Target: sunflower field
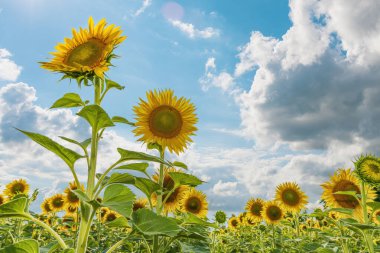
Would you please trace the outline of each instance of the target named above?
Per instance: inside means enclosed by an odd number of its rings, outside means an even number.
[[[57,44],[50,61],[39,63],[42,68],[59,74],[62,80],[67,79],[91,91],[93,101],[84,100],[76,93],[67,93],[53,103],[51,108],[71,108],[88,123],[92,134],[79,140],[58,136],[64,141],[78,147],[74,151],[48,137],[25,129],[16,129],[63,160],[72,174],[71,181],[64,191],[45,198],[40,205],[40,211],[31,210],[30,206],[37,199],[38,187],[23,179],[18,179],[4,183],[4,189],[0,196],[0,253],[33,253],[138,252],[156,253],[177,252],[316,252],[324,253],[348,252],[380,252],[380,205],[378,192],[380,184],[380,158],[370,155],[364,155],[356,159],[352,169],[338,168],[328,182],[321,182],[323,193],[321,197],[323,208],[306,211],[308,197],[296,182],[285,182],[277,186],[275,196],[271,199],[251,198],[241,213],[228,217],[223,210],[218,211],[211,217],[208,213],[208,198],[198,187],[205,182],[188,172],[186,163],[169,160],[169,154],[185,153],[196,131],[197,118],[195,105],[186,97],[177,97],[172,89],[146,91],[146,95],[133,109],[135,116],[134,120],[118,116],[110,117],[101,104],[109,91],[123,90],[123,86],[110,79],[107,73],[117,55],[113,52],[126,38],[118,26],[108,25],[104,19],[95,24],[90,16],[87,28],[73,29],[71,38],[65,38],[64,42]],[[119,148],[115,151],[119,156],[118,160],[109,162],[109,167],[100,169],[97,162],[102,153],[98,152],[106,130],[116,124],[125,125],[147,148],[147,153]],[[87,166],[86,182],[80,181],[77,172],[76,162],[82,158]]]

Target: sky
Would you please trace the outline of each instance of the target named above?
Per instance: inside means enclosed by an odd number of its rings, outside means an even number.
[[[247,200],[253,196],[272,200],[277,184],[289,181],[298,183],[309,197],[309,208],[317,208],[322,184],[339,168],[352,168],[354,159],[364,152],[379,155],[380,124],[380,72],[380,28],[379,1],[331,0],[252,0],[230,1],[205,0],[183,1],[134,0],[93,1],[22,0],[0,1],[0,186],[19,177],[26,178],[33,188],[40,188],[39,202],[43,197],[62,191],[71,179],[69,170],[64,163],[17,132],[14,127],[44,134],[61,143],[57,135],[85,139],[89,136],[88,125],[75,115],[76,110],[48,108],[66,92],[77,92],[84,98],[92,98],[91,89],[64,81],[59,82],[60,76],[41,69],[38,62],[48,60],[56,44],[71,36],[71,28],[87,27],[88,16],[92,16],[96,22],[103,18],[110,24],[120,26],[127,38],[114,52],[121,57],[113,62],[115,66],[108,73],[109,77],[125,86],[124,91],[110,92],[103,105],[110,115],[119,115],[133,120],[132,108],[148,90],[170,88],[179,96],[186,96],[196,105],[199,121],[197,134],[186,152],[170,158],[186,162],[190,172],[207,182],[200,187],[208,196],[210,214],[220,209],[232,213],[242,212]],[[108,130],[100,147],[100,171],[117,158],[117,147],[146,152],[145,146],[137,142],[129,127],[119,126]],[[79,161],[77,168],[84,182],[84,164]]]

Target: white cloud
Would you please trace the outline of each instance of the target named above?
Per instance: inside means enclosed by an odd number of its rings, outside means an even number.
[[[140,15],[152,4],[152,0],[143,0],[142,6],[134,13],[135,18],[136,17]]]
[[[0,81],[4,80],[5,81],[15,81],[18,77],[21,71],[21,67],[16,64],[11,60],[9,58],[11,57],[11,53],[7,50],[2,48],[0,48]]]
[[[216,73],[216,69],[215,58],[211,57],[207,61],[205,65],[205,72],[204,76],[198,81],[201,83],[201,87],[203,91],[207,91],[210,87],[217,87],[223,90],[224,91],[228,91],[232,92],[234,85],[234,80],[232,76],[228,73],[224,71],[218,74]]]
[[[221,196],[234,196],[238,194],[240,193],[236,190],[238,182],[223,182],[220,180],[213,186],[212,190],[214,194]]]
[[[198,38],[208,39],[209,38],[218,37],[220,33],[220,31],[219,30],[212,27],[207,27],[203,29],[199,29],[195,28],[193,24],[189,23],[182,22],[181,20],[176,20],[170,19],[169,21],[173,26],[177,28],[188,36],[188,37],[193,39]]]

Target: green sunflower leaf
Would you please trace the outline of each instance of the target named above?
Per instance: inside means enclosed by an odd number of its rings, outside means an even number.
[[[195,187],[203,183],[203,181],[192,175],[180,172],[170,172],[168,173],[175,183],[177,185],[188,185],[190,186]]]
[[[188,166],[184,163],[177,161],[176,161],[172,162],[172,164],[173,166],[182,168],[187,170],[188,168]]]
[[[126,87],[124,86],[123,86],[114,81],[107,79],[106,82],[106,91],[107,91],[113,88],[120,90],[122,90]]]
[[[43,135],[35,133],[24,131],[16,128],[17,130],[21,132],[40,145],[54,153],[62,159],[70,168],[74,168],[74,163],[79,159],[85,157],[81,155],[80,155],[74,151],[65,147],[61,145],[49,138]]]
[[[171,166],[171,164],[164,160],[158,157],[154,156],[141,152],[132,151],[123,149],[122,148],[118,148],[117,150],[121,156],[120,161],[139,160],[155,162],[164,164],[168,166]]]
[[[85,103],[78,94],[74,93],[65,93],[64,96],[56,101],[55,102],[50,108],[50,109],[57,108],[68,108],[85,106],[86,105],[86,101]]]
[[[130,217],[131,213],[132,213],[133,203],[135,199],[135,194],[127,187],[123,185],[119,184],[114,184],[109,186],[105,189],[104,196],[103,200],[101,204],[103,206],[108,207],[113,210],[126,217]]]
[[[152,194],[160,188],[159,184],[149,179],[138,177],[136,177],[134,186],[140,190],[149,198],[150,198]]]
[[[110,127],[114,126],[114,124],[107,113],[105,112],[103,108],[98,105],[90,105],[86,106],[80,111],[76,114],[78,115],[85,119],[92,127],[98,130],[108,127]]]
[[[120,123],[127,124],[133,126],[135,126],[135,123],[132,122],[123,117],[119,116],[114,116],[113,118],[112,116],[112,121],[115,123]]]
[[[21,198],[17,198],[5,203],[5,204],[0,205],[0,218],[10,218],[14,217],[15,218],[19,217],[26,218],[26,214],[25,211],[27,203],[27,198],[23,197],[19,197]]]
[[[124,217],[119,217],[114,220],[110,222],[104,223],[109,227],[128,227],[130,226],[128,222],[128,219]]]
[[[128,164],[117,167],[113,170],[129,170],[138,171],[143,173],[146,174],[146,171],[149,166],[149,164],[147,163],[130,163],[132,164]]]
[[[158,215],[148,209],[140,209],[132,214],[133,227],[138,231],[145,235],[150,236],[157,235],[176,236],[181,230],[177,223],[175,219]]]
[[[39,253],[39,246],[37,241],[32,239],[26,239],[0,249],[0,253]]]
[[[380,209],[380,202],[376,202],[377,201],[373,202],[369,202],[368,201],[367,206],[371,207],[373,212],[374,212]]]

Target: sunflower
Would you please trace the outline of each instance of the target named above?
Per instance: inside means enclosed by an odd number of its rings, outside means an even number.
[[[178,154],[187,148],[188,143],[192,142],[191,137],[197,129],[195,126],[197,119],[195,112],[195,106],[187,99],[183,97],[177,98],[172,90],[168,89],[169,90],[156,91],[156,90],[147,92],[147,101],[140,99],[139,105],[134,107],[133,109],[136,115],[136,127],[133,131],[136,136],[141,136],[138,140],[147,143],[157,143],[164,148],[168,148],[170,152],[174,152]]]
[[[189,212],[201,218],[202,218],[206,217],[208,210],[208,204],[206,200],[206,195],[203,193],[193,188],[191,188],[191,189],[185,192],[180,201],[181,211],[184,212]]]
[[[148,200],[145,198],[139,198],[135,200],[133,204],[133,210],[134,212],[140,209],[145,208],[146,208],[146,207]]]
[[[76,208],[79,207],[80,203],[80,199],[78,197],[73,191],[78,189],[78,188],[75,182],[71,182],[70,184],[69,182],[69,187],[64,190],[65,195],[64,196],[66,204],[72,208]],[[82,184],[81,186],[81,190],[84,190],[84,186]]]
[[[293,213],[297,213],[301,211],[305,206],[307,203],[307,197],[297,184],[292,182],[287,182],[277,186],[275,199],[281,206],[284,211],[288,211]]]
[[[48,198],[46,199],[44,199],[40,207],[41,207],[42,213],[47,215],[48,214],[52,212],[52,209],[50,205],[50,199]]]
[[[164,210],[167,212],[173,212],[177,209],[180,209],[180,200],[185,192],[189,190],[189,187],[185,185],[181,185],[177,187],[174,190],[175,184],[173,180],[170,176],[169,172],[176,172],[180,171],[174,168],[165,168],[164,172],[163,183],[164,192],[165,192],[162,197],[162,201],[166,200],[164,204]],[[154,205],[156,204],[157,200],[157,195],[155,192],[152,196],[152,201]],[[153,176],[153,180],[158,183],[159,179],[159,175],[160,174],[156,173]],[[172,191],[173,191],[169,196],[167,195]]]
[[[6,196],[5,196],[1,194],[0,195],[0,205],[4,204],[5,202],[6,204]]]
[[[321,197],[326,203],[328,207],[335,208],[345,208],[352,209],[354,217],[362,219],[362,209],[360,204],[356,198],[352,196],[344,194],[335,194],[335,192],[342,191],[353,191],[360,195],[360,183],[353,173],[350,169],[339,169],[331,176],[330,181],[325,182],[321,185],[324,190]],[[367,193],[367,200],[370,201],[376,198],[376,194],[374,190],[370,187],[366,186],[365,190]],[[339,213],[339,217],[346,216]]]
[[[235,216],[233,216],[229,219],[228,224],[228,228],[232,229],[236,229],[240,224],[239,219]]]
[[[246,224],[250,226],[254,226],[259,224],[259,222],[258,222],[254,219],[253,219],[248,216],[245,218],[245,224]]]
[[[103,218],[103,223],[109,222],[113,221],[119,217],[120,217],[120,213],[119,215],[117,212],[110,210],[109,209],[109,213],[108,211]]]
[[[276,224],[280,222],[283,218],[284,216],[284,212],[280,205],[275,201],[270,201],[265,203],[262,213],[264,220],[269,224]]]
[[[251,198],[246,204],[245,209],[247,212],[247,217],[248,217],[254,221],[252,222],[260,222],[262,219],[262,215],[261,213],[263,209],[264,204],[264,200],[263,200],[259,198]]]
[[[244,213],[240,213],[237,218],[238,218],[240,224],[245,224],[246,216],[246,212],[242,212]]]
[[[111,211],[109,208],[105,207],[101,207],[98,211],[98,216],[99,214],[98,219],[101,221],[103,221],[104,217]]]
[[[373,216],[373,222],[379,225],[380,225],[380,209],[379,209],[374,212],[372,218]]]
[[[376,157],[369,155],[365,156],[361,156],[355,163],[355,172],[360,179],[370,184],[375,186],[380,184],[380,160]]]
[[[11,198],[19,194],[27,195],[29,192],[29,184],[23,179],[18,179],[14,180],[10,183],[6,185],[6,190],[5,188],[4,193],[7,197]]]
[[[67,205],[65,210],[67,214],[74,215],[78,212],[78,207],[73,207],[68,204],[69,205]]]
[[[65,209],[67,204],[65,201],[64,195],[62,194],[57,194],[53,196],[49,199],[49,204],[53,212],[57,212],[61,211]]]
[[[54,72],[60,72],[75,77],[83,75],[90,76],[96,75],[103,78],[104,74],[109,68],[113,50],[123,41],[127,38],[121,35],[122,32],[119,27],[114,27],[114,25],[110,25],[106,27],[106,20],[104,19],[100,20],[98,24],[94,25],[93,17],[90,17],[88,21],[88,29],[84,29],[80,28],[79,31],[72,30],[73,38],[65,38],[63,43],[58,43],[56,47],[56,52],[50,53],[55,57],[49,62],[41,62],[41,67]]]

